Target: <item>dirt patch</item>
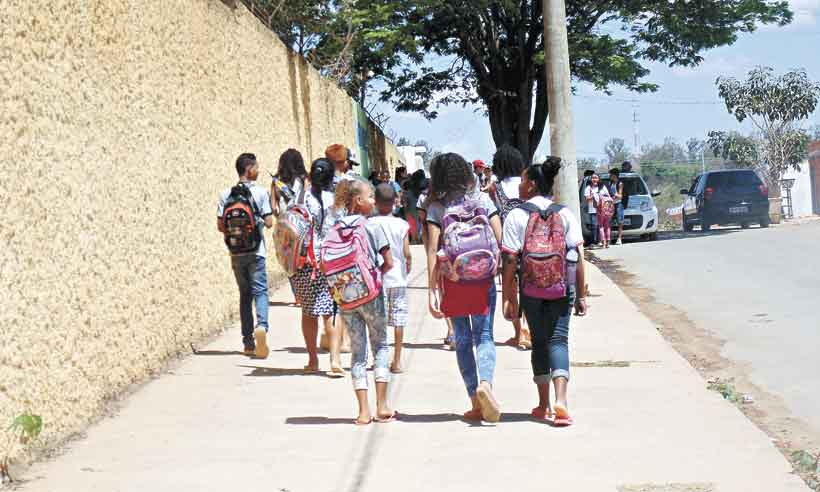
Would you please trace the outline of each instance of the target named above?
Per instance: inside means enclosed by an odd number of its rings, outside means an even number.
[[[746,364],[736,363],[725,358],[721,354],[725,342],[693,323],[683,311],[674,306],[662,303],[655,298],[653,291],[641,286],[636,276],[621,269],[618,262],[599,259],[592,253],[587,253],[587,259],[597,267],[622,289],[637,306],[641,312],[650,318],[664,338],[699,372],[706,381],[732,381],[734,391],[751,397],[755,403],[744,403],[742,398],[731,401],[753,422],[768,435],[781,452],[794,465],[798,465],[792,457],[805,450],[816,457],[820,451],[820,433],[805,422],[794,417],[780,397],[770,394],[750,381],[750,369]],[[814,475],[800,472],[810,486],[818,487]]]

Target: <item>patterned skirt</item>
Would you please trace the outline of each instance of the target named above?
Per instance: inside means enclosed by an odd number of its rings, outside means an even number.
[[[313,277],[313,266],[307,265],[296,273],[291,279],[296,294],[300,300],[303,314],[313,317],[330,316],[334,314],[334,302],[330,294],[326,279],[321,271],[317,269],[315,277]]]

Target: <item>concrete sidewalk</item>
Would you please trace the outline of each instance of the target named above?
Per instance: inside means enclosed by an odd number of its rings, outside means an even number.
[[[262,362],[235,353],[241,346],[237,327],[132,396],[118,415],[90,429],[86,438],[71,445],[64,455],[28,470],[24,490],[35,492],[147,491],[158,492],[259,490],[302,492],[486,490],[545,491],[809,491],[765,435],[716,393],[707,390],[705,381],[659,335],[654,327],[608,278],[591,266],[589,276],[593,295],[590,316],[571,321],[571,347],[574,366],[569,398],[576,426],[561,430],[530,420],[529,412],[536,402],[527,352],[499,346],[495,387],[504,412],[500,425],[470,425],[458,417],[469,405],[453,353],[440,349],[445,325],[427,315],[424,271],[413,272],[410,325],[406,331],[405,374],[394,378],[391,403],[404,415],[398,422],[360,427],[353,426],[355,403],[350,380],[301,375],[307,357],[303,351],[297,307],[272,307],[271,356]],[[498,315],[494,337],[501,342],[509,337],[513,328]],[[271,296],[274,301],[290,301],[288,287]],[[421,248],[414,248],[415,265],[423,265]],[[327,355],[321,356],[322,367],[328,369]]]

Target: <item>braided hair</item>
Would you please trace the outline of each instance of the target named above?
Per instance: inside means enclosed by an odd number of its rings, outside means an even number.
[[[535,164],[526,168],[526,175],[528,179],[536,184],[538,194],[544,196],[552,196],[555,179],[560,171],[562,166],[560,157],[549,156],[542,164]]]
[[[430,171],[431,175],[430,184],[431,190],[430,195],[433,200],[442,202],[448,194],[454,193],[464,195],[475,185],[475,176],[472,170],[472,166],[460,155],[453,153],[446,153],[435,157],[430,164]]]

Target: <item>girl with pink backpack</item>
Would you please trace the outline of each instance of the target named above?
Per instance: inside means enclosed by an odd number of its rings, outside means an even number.
[[[496,361],[496,350],[493,335],[493,319],[496,301],[496,288],[494,279],[498,268],[501,225],[497,210],[487,194],[476,190],[476,180],[471,167],[460,155],[450,153],[438,156],[430,163],[431,181],[431,193],[426,212],[429,301],[430,312],[436,318],[450,317],[454,329],[457,361],[472,407],[464,415],[465,420],[496,422],[500,419],[500,408],[493,392],[493,380]]]
[[[576,286],[585,286],[583,251],[583,235],[579,222],[569,210],[552,202],[551,197],[555,180],[561,168],[561,160],[552,156],[544,164],[537,164],[524,169],[519,190],[520,196],[527,202],[510,212],[504,224],[502,246],[503,258],[503,310],[506,319],[513,319],[523,311],[529,322],[533,344],[531,361],[539,402],[532,412],[533,417],[547,420],[558,426],[567,426],[572,424],[567,401],[567,389],[570,373],[568,346],[569,325],[573,304],[580,316],[586,313],[585,293],[576,291]],[[550,384],[554,384],[556,395],[554,405],[550,398]]]
[[[396,412],[390,409],[387,403],[387,385],[390,381],[389,352],[387,341],[387,320],[382,289],[382,274],[392,269],[393,263],[389,241],[382,227],[374,222],[369,222],[366,217],[372,213],[375,203],[373,190],[369,183],[357,179],[337,188],[336,202],[344,204],[346,215],[340,218],[328,233],[320,249],[321,268],[333,298],[338,306],[350,336],[352,357],[351,373],[359,410],[355,424],[360,425],[370,424],[374,419],[369,407],[367,369],[367,346],[368,334],[375,361],[374,372],[377,405],[375,417],[376,422],[389,422],[396,418]]]

